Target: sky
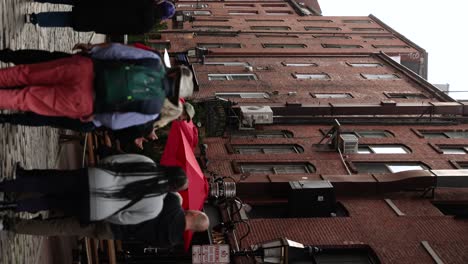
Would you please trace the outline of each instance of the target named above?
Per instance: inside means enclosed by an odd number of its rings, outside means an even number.
[[[440,84],[450,84],[450,96],[455,99],[468,99],[468,57],[468,37],[464,26],[468,25],[466,10],[467,2],[462,0],[448,0],[442,1],[428,0],[324,0],[319,0],[323,16],[366,16],[373,14],[385,23],[427,51],[429,55],[429,65],[428,74],[429,82]]]

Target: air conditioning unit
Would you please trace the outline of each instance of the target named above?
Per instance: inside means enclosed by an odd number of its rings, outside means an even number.
[[[288,216],[293,218],[304,217],[330,217],[335,211],[336,205],[336,201],[334,189],[330,181],[293,181],[289,183],[288,210]]]
[[[358,148],[359,142],[358,137],[354,135],[345,134],[341,134],[340,137],[339,147],[343,154],[351,154],[356,153],[358,152]]]
[[[243,124],[247,125],[252,126],[255,124],[272,124],[273,122],[273,110],[268,106],[241,106],[241,111]]]

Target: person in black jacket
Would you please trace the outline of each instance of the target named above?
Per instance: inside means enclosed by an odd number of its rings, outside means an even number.
[[[183,244],[183,235],[186,230],[197,232],[201,232],[207,230],[209,226],[209,217],[201,211],[191,210],[184,211],[181,206],[181,199],[174,193],[168,193],[164,199],[163,208],[157,217],[138,224],[130,225],[124,225],[114,224],[104,221],[99,221],[86,225],[82,226],[76,218],[68,218],[37,220],[28,220],[24,219],[16,220],[6,217],[0,220],[0,230],[10,231],[19,234],[26,234],[42,236],[82,236],[100,239],[118,239],[128,241],[143,242],[155,247],[170,247]]]
[[[34,13],[26,15],[26,22],[37,24],[42,27],[71,27],[76,31],[93,31],[103,34],[142,34],[150,31],[158,21],[171,18],[175,12],[174,4],[164,0],[160,1],[150,0],[101,0],[97,1],[93,0],[37,0],[34,2],[60,4],[73,5],[72,12],[44,12],[36,14]]]

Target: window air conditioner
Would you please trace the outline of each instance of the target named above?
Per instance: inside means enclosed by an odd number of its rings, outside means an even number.
[[[356,153],[358,152],[358,148],[359,142],[358,137],[354,135],[353,135],[344,134],[340,135],[340,148],[343,154],[351,154]]]
[[[272,124],[273,122],[273,112],[270,106],[241,106],[242,119],[243,123],[247,125],[252,126],[255,124]]]

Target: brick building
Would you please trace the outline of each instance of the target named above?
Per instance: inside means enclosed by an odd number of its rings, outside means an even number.
[[[167,48],[175,57],[174,62],[188,64],[193,69],[196,88],[193,101],[198,103],[198,119],[202,125],[203,147],[200,151],[200,160],[211,180],[227,177],[224,182],[236,181],[237,199],[213,199],[207,209],[214,225],[221,228],[222,236],[217,228],[208,233],[210,243],[228,243],[236,253],[278,238],[286,238],[323,249],[314,255],[301,255],[291,263],[353,263],[468,263],[468,224],[466,220],[468,204],[468,166],[468,104],[454,100],[427,82],[427,52],[372,15],[365,17],[344,17],[322,16],[319,4],[312,0],[302,2],[277,0],[269,1],[177,1],[178,13],[158,39],[148,41],[156,48]],[[234,263],[253,263],[253,257],[232,256]],[[290,259],[294,252],[288,249]],[[212,183],[219,188],[225,185]]]

